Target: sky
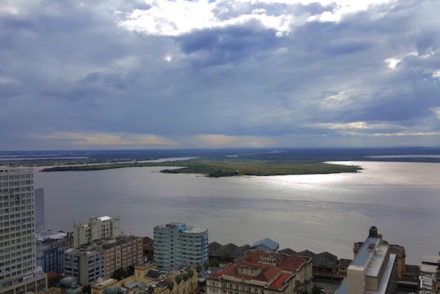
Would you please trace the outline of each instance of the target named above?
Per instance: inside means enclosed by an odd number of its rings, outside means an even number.
[[[364,1],[338,0],[195,0],[191,1],[175,0],[96,0],[90,1],[0,0],[0,150],[166,148],[302,147],[363,147],[440,146],[440,1],[406,0],[368,0]]]

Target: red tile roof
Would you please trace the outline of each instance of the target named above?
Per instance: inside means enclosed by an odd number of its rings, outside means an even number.
[[[283,273],[272,283],[271,288],[278,289],[282,288],[283,287],[285,282],[290,278],[290,274],[286,273]]]
[[[223,276],[231,276],[245,280],[259,280],[268,283],[269,288],[279,289],[283,287],[285,281],[286,281],[299,270],[303,268],[306,263],[311,262],[311,258],[302,256],[288,256],[276,253],[271,253],[255,250],[249,250],[243,258],[221,270],[211,275],[212,278],[220,278]],[[239,268],[243,268],[258,269],[261,271],[254,276],[250,275],[246,275],[239,271]]]

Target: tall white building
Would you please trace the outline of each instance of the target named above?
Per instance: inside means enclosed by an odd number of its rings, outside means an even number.
[[[36,259],[34,207],[33,171],[29,169],[4,167],[0,167],[0,293],[17,294],[28,292],[40,292],[46,290],[46,274],[36,271]]]
[[[85,244],[89,244],[96,240],[107,238],[113,238],[121,236],[120,226],[120,222],[119,218],[112,219],[111,217],[107,216],[102,216],[104,217],[92,218],[85,223],[77,225],[74,225],[73,234],[73,244],[75,248],[79,248],[80,246]]]
[[[208,229],[195,228],[181,223],[172,223],[170,224],[156,226],[154,229],[154,260],[158,268],[158,269],[167,271],[190,265],[199,265],[203,268],[205,263],[208,259]]]
[[[338,294],[361,294],[365,293],[372,294],[381,294],[396,293],[397,272],[396,269],[396,254],[392,254],[388,243],[382,239],[382,235],[378,234],[377,228],[373,226],[369,231],[369,236],[359,249],[353,260],[347,269],[347,275],[336,292]]]

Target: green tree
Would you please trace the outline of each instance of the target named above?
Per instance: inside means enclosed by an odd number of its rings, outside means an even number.
[[[320,287],[315,284],[314,284],[312,288],[312,294],[320,294],[322,290],[322,288]]]
[[[182,279],[180,275],[178,275],[175,277],[175,281],[177,284],[178,285],[181,283]]]
[[[191,278],[192,278],[194,274],[194,270],[193,269],[189,269],[187,272],[188,277]]]

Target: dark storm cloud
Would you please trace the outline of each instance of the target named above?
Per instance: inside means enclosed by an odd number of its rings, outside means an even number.
[[[436,13],[440,8],[440,4],[432,1],[407,1],[376,7],[345,16],[338,22],[307,21],[307,17],[333,11],[337,7],[318,4],[302,5],[255,3],[232,8],[231,2],[224,1],[224,5],[213,10],[219,20],[226,20],[258,11],[257,16],[227,25],[202,27],[173,36],[132,31],[120,25],[121,20],[135,9],[145,12],[154,6],[135,1],[122,3],[102,1],[82,4],[76,1],[51,2],[42,0],[36,8],[17,1],[18,13],[0,12],[0,132],[5,140],[0,143],[1,149],[24,148],[76,148],[75,142],[82,136],[98,147],[120,139],[104,134],[121,134],[140,147],[169,145],[182,146],[228,144],[281,145],[285,146],[334,145],[343,142],[353,145],[388,145],[394,142],[379,133],[399,132],[399,144],[418,144],[413,135],[431,134],[431,143],[439,144],[437,109],[440,105],[440,78],[434,73],[440,70],[440,45],[437,35],[440,28]],[[267,18],[282,15],[294,15],[289,32],[279,31],[276,26],[268,27]],[[393,68],[387,60],[396,60]],[[145,137],[144,134],[152,134],[159,137]],[[94,133],[97,140],[89,140]]]

